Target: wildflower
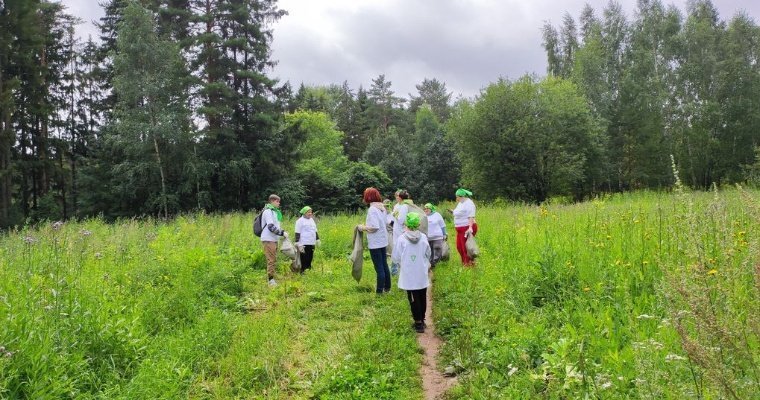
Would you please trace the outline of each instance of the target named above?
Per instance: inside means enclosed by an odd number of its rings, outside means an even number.
[[[33,237],[28,235],[23,238],[23,239],[26,244],[32,245],[36,243],[38,241]]]
[[[610,382],[603,382],[600,387],[604,390],[608,389],[614,385]]]
[[[508,376],[511,376],[518,371],[518,368],[514,366],[511,364],[508,365],[509,370],[508,372]]]
[[[95,258],[98,259],[102,259],[103,257],[102,253],[98,252],[97,251],[94,255]]]
[[[55,222],[51,225],[53,229],[54,230],[58,230],[62,227],[64,223],[60,220]]]
[[[93,233],[92,232],[86,229],[82,229],[80,232],[81,235],[84,236],[89,236]]]
[[[708,275],[712,275],[717,274],[718,271],[716,269],[712,269],[707,272]]]
[[[591,289],[588,287],[584,287],[583,290],[585,292],[589,292]]]
[[[655,319],[656,317],[645,314],[642,314],[638,316],[637,319]]]
[[[674,354],[668,354],[667,356],[666,354],[665,361],[668,362],[677,361],[681,361],[686,360],[686,358],[682,356]]]

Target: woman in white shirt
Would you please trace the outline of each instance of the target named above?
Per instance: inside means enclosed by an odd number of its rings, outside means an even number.
[[[425,321],[427,289],[430,284],[428,273],[430,265],[430,256],[431,252],[426,235],[417,230],[420,224],[420,215],[415,212],[409,212],[405,218],[405,230],[396,243],[393,251],[392,260],[400,266],[398,288],[406,291],[414,322],[413,328],[420,333],[424,332]]]
[[[456,191],[456,197],[457,205],[453,212],[454,220],[454,224],[457,234],[457,251],[459,252],[463,265],[467,267],[474,266],[474,260],[470,259],[465,246],[466,240],[469,235],[476,235],[478,228],[475,219],[476,208],[474,203],[471,199],[472,193],[468,190],[461,188]]]
[[[301,217],[296,221],[295,228],[295,237],[300,256],[301,268],[301,275],[308,269],[311,269],[314,251],[319,239],[316,223],[313,218],[313,211],[311,207],[305,206],[300,211]]]
[[[437,212],[437,208],[431,203],[424,204],[424,212],[426,213],[428,221],[428,242],[431,248],[431,256],[430,260],[432,269],[440,261],[443,249],[443,244],[447,237],[445,222],[441,215]]]
[[[388,237],[386,227],[386,211],[379,192],[376,188],[370,187],[363,192],[363,202],[368,205],[368,210],[365,224],[358,227],[360,231],[366,232],[368,246],[377,276],[376,287],[377,294],[389,292],[391,287],[391,275],[387,260],[386,248],[388,245]]]
[[[404,232],[404,225],[406,216],[409,210],[408,206],[406,203],[410,197],[409,193],[405,190],[398,189],[395,194],[396,203],[393,208],[393,215],[394,219],[393,226],[393,237],[392,242],[394,246],[398,239]],[[394,275],[398,274],[398,265],[392,262],[391,269],[392,274]]]

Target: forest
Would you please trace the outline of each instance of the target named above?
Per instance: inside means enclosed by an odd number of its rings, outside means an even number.
[[[478,199],[538,204],[553,198],[581,201],[601,194],[643,189],[665,189],[673,185],[673,166],[678,166],[685,184],[696,189],[739,183],[756,184],[760,179],[758,140],[760,133],[760,28],[750,16],[740,13],[722,21],[710,0],[691,1],[684,11],[656,0],[639,0],[635,12],[629,17],[615,0],[598,10],[586,5],[576,17],[569,10],[560,24],[542,26],[548,69],[521,77],[483,78],[483,90],[472,98],[454,98],[444,82],[433,77],[424,78],[407,97],[394,92],[391,78],[381,74],[357,89],[341,82],[321,87],[272,79],[271,47],[274,23],[287,14],[274,0],[106,0],[97,38],[79,39],[74,30],[81,21],[58,2],[43,0],[0,0],[0,228],[16,227],[45,220],[66,220],[99,216],[107,220],[147,216],[166,218],[184,213],[246,211],[261,207],[269,193],[278,192],[291,212],[305,204],[326,212],[358,209],[363,188],[375,185],[385,193],[405,187],[415,199],[435,202],[452,198],[457,185],[467,185]]]

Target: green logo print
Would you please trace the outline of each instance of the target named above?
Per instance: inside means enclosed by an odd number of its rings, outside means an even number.
[[[416,255],[411,255],[410,257],[413,263],[416,259]]]

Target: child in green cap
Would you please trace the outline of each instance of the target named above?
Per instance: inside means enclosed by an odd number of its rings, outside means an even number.
[[[417,230],[420,224],[420,215],[415,212],[409,212],[405,218],[405,231],[398,239],[393,249],[392,260],[399,265],[400,269],[398,283],[399,288],[406,291],[414,321],[413,327],[417,333],[423,333],[425,328],[425,318],[427,302],[427,289],[430,284],[428,274],[430,267],[430,260],[431,250],[426,235]]]
[[[319,243],[319,238],[316,224],[313,218],[313,211],[311,207],[305,206],[300,211],[301,217],[296,221],[295,228],[295,233],[296,245],[299,251],[301,266],[301,275],[308,269],[311,269],[315,246]]]

